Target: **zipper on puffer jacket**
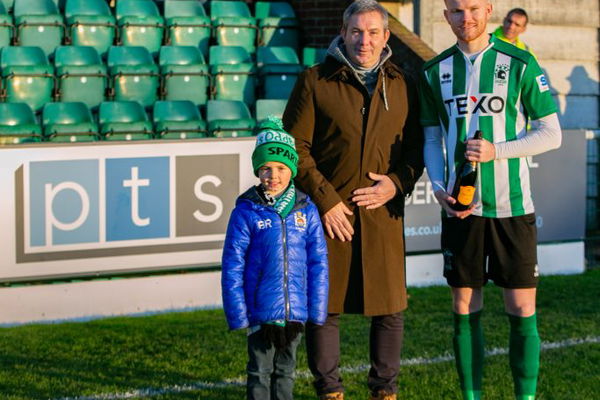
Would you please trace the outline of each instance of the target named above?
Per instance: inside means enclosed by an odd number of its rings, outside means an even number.
[[[283,264],[284,270],[284,298],[285,316],[285,320],[288,321],[290,312],[289,296],[288,277],[288,258],[287,243],[286,222],[284,218],[280,216],[282,223],[282,236],[284,256]]]

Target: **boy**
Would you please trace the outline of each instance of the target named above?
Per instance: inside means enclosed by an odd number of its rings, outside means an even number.
[[[222,261],[222,288],[224,309],[230,329],[248,328],[247,399],[276,399],[287,400],[293,398],[293,375],[296,359],[296,352],[305,321],[323,325],[327,315],[328,277],[327,248],[317,208],[305,194],[295,189],[293,179],[296,175],[298,158],[293,139],[283,128],[280,119],[269,118],[260,128],[252,158],[254,172],[260,181],[259,185],[252,187],[239,197],[230,219],[224,246]]]

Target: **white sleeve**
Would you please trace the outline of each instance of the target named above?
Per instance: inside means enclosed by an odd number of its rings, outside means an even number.
[[[424,144],[424,157],[425,165],[429,178],[432,183],[434,192],[440,189],[445,190],[444,182],[445,162],[443,147],[442,131],[440,126],[428,126],[424,128],[425,141]]]
[[[557,114],[554,113],[531,122],[535,128],[529,131],[522,137],[516,140],[498,143],[494,143],[496,155],[495,159],[501,159],[514,158],[537,155],[557,148],[561,146],[562,135]]]

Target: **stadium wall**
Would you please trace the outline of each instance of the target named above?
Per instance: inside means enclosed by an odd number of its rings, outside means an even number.
[[[9,287],[0,289],[0,327],[30,323],[52,323],[66,321],[83,321],[92,319],[123,315],[146,315],[157,313],[221,307],[220,272],[195,273],[110,280],[99,280],[45,285]],[[583,242],[540,245],[538,251],[541,275],[583,273]],[[446,284],[442,274],[443,257],[439,254],[413,255],[407,258],[407,281],[410,286],[420,286]]]
[[[313,47],[328,47],[332,39],[339,34],[342,23],[342,15],[344,10],[351,1],[347,0],[339,1],[341,0],[292,0],[290,2],[293,6],[297,16],[301,22],[301,36],[303,39],[303,45]]]

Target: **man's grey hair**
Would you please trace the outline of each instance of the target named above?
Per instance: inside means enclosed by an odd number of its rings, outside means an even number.
[[[386,9],[382,6],[375,0],[355,0],[352,4],[347,7],[343,14],[343,22],[342,29],[346,29],[348,25],[350,19],[353,15],[362,13],[373,12],[377,12],[381,14],[383,21],[384,30],[388,30],[388,13]]]

